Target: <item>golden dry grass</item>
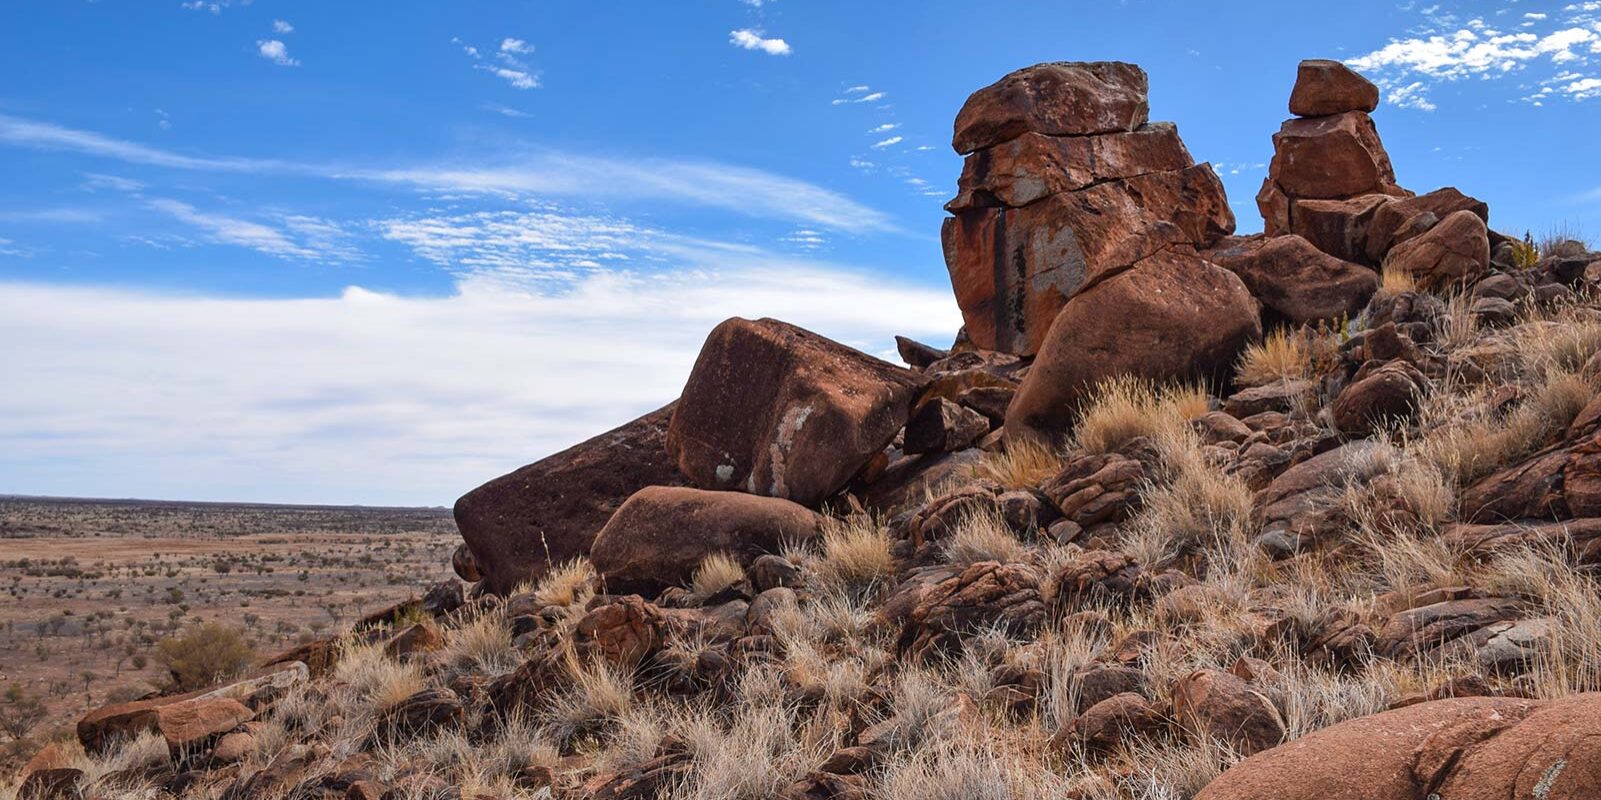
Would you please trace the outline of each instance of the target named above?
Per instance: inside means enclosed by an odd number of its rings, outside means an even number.
[[[1421,291],[1416,278],[1412,274],[1395,269],[1391,269],[1382,271],[1379,291],[1392,296]]]
[[[1003,518],[993,508],[963,515],[944,544],[947,561],[963,566],[982,561],[1012,562],[1021,560],[1026,552],[1026,547],[1014,534]]]
[[[810,563],[811,572],[824,589],[836,591],[859,590],[890,579],[894,575],[895,565],[891,550],[892,542],[888,533],[880,523],[870,517],[858,516],[849,518],[828,517],[821,540],[821,551]]]
[[[1145,380],[1129,376],[1119,376],[1097,385],[1085,404],[1074,429],[1075,444],[1081,450],[1092,453],[1109,452],[1138,437],[1152,437],[1183,426],[1187,421],[1209,410],[1207,397],[1200,388],[1190,385],[1157,385]]]
[[[712,597],[740,583],[745,577],[744,569],[736,558],[726,553],[714,553],[705,557],[692,576],[690,590],[693,597],[701,599]]]
[[[1260,386],[1282,380],[1306,379],[1312,375],[1313,363],[1313,349],[1307,336],[1299,332],[1281,329],[1268,334],[1262,341],[1248,345],[1241,355],[1237,366],[1236,381],[1244,386]]]
[[[1009,489],[1028,489],[1035,488],[1062,470],[1062,458],[1060,452],[1049,444],[1033,439],[1013,439],[1008,441],[1000,451],[988,452],[974,469],[974,476],[980,479],[991,480]]]

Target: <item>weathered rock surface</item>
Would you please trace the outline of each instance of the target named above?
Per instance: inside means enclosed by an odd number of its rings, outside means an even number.
[[[1040,64],[1015,71],[971,95],[957,115],[952,146],[961,155],[1002,143],[1027,133],[1076,136],[1132,131],[1148,121],[1148,80],[1144,71],[1136,65],[1120,62],[1057,62]]]
[[[1179,170],[1150,172],[1133,178],[1097,184],[1081,191],[1054,194],[1021,208],[993,207],[964,209],[945,221],[942,234],[947,266],[969,337],[981,348],[1021,354],[1035,354],[1052,319],[1069,298],[1113,274],[1173,245],[1207,246],[1233,230],[1234,220],[1219,180],[1209,166],[1201,165]]]
[[[1027,566],[989,561],[976,563],[951,576],[930,585],[919,596],[906,621],[898,643],[901,652],[920,657],[957,648],[962,637],[983,628],[998,628],[1013,634],[1029,633],[1045,620],[1045,606],[1039,595],[1038,576]]]
[[[806,542],[820,534],[822,517],[806,508],[786,500],[734,492],[719,492],[679,487],[649,487],[638,492],[620,507],[595,539],[590,558],[611,592],[655,593],[666,587],[685,584],[706,556],[724,552],[747,564],[763,553],[777,552],[783,544]]]
[[[1358,264],[1340,259],[1321,251],[1305,238],[1291,234],[1277,237],[1251,237],[1227,239],[1204,254],[1208,260],[1235,273],[1269,312],[1293,325],[1322,321],[1336,321],[1354,316],[1364,307],[1378,286],[1379,277],[1374,271]]]
[[[915,394],[924,381],[920,376],[795,326],[769,319],[753,321],[735,318],[718,325],[708,337],[672,415],[666,445],[683,474],[700,488],[736,490],[814,505],[839,491],[873,456],[883,450],[907,420]]]
[[[980,149],[965,160],[956,198],[945,206],[950,211],[999,205],[1018,208],[1053,194],[1077,191],[1108,180],[1132,178],[1152,172],[1181,170],[1195,165],[1172,123],[1149,123],[1127,133],[1110,133],[1098,136],[1052,136],[1029,132],[996,146]]]
[[[1413,276],[1423,288],[1442,289],[1452,286],[1468,284],[1483,276],[1489,268],[1490,249],[1487,229],[1483,220],[1472,211],[1464,210],[1451,213],[1428,230],[1393,247],[1384,258],[1384,268]]]
[[[1601,795],[1601,695],[1582,694],[1549,701],[1502,698],[1459,698],[1426,702],[1341,723],[1248,758],[1219,777],[1197,795],[1197,800],[1444,800],[1499,800],[1506,797],[1573,800]]]
[[[1179,680],[1173,690],[1174,718],[1192,731],[1226,742],[1240,754],[1251,755],[1278,745],[1285,737],[1285,724],[1279,712],[1266,696],[1250,687],[1244,680],[1230,673],[1216,670],[1198,670]]]
[[[497,594],[507,593],[523,581],[539,579],[550,567],[587,554],[596,534],[621,503],[644,486],[682,484],[682,479],[664,447],[672,404],[624,425],[482,485],[460,498],[453,509],[457,525],[471,556],[471,572],[481,575],[483,588]]]
[[[1337,60],[1309,59],[1300,62],[1295,83],[1289,102],[1290,114],[1305,117],[1328,116],[1352,111],[1373,112],[1379,103],[1379,91],[1376,85]]]
[[[1171,249],[1150,258],[1078,295],[1054,320],[1038,357],[1008,409],[1005,428],[1009,437],[1059,438],[1070,426],[1081,400],[1096,382],[1119,375],[1131,375],[1161,382],[1195,380],[1219,383],[1228,375],[1241,349],[1262,335],[1258,305],[1237,276],[1192,254]]]

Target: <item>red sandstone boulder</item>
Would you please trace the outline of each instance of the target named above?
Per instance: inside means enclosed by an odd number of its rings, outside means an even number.
[[[1293,205],[1293,210],[1279,232],[1292,233],[1303,237],[1321,251],[1341,260],[1368,265],[1376,265],[1380,259],[1367,256],[1370,228],[1380,209],[1396,201],[1392,196],[1381,194],[1369,194],[1341,200],[1298,200]]]
[[[186,696],[182,699],[162,698],[111,705],[89,713],[77,723],[77,734],[88,752],[103,752],[118,742],[130,740],[147,731],[160,734],[174,753],[189,751],[253,718],[254,714],[250,709],[231,697]]]
[[[945,206],[951,212],[969,208],[1001,205],[1018,208],[1053,194],[1082,190],[1096,183],[1139,176],[1151,172],[1181,170],[1195,165],[1172,123],[1158,122],[1141,126],[1137,130],[1093,136],[1051,136],[1029,132],[1001,144],[974,152],[966,158],[958,184],[958,196]]]
[[[791,501],[732,492],[719,492],[677,487],[646,487],[627,500],[595,538],[590,558],[610,592],[639,592],[650,596],[666,587],[685,584],[706,556],[724,552],[747,564],[763,553],[775,552],[785,543],[806,541],[820,534],[821,516]]]
[[[1380,263],[1391,248],[1400,243],[1398,238],[1404,231],[1431,227],[1420,223],[1428,214],[1437,222],[1458,211],[1471,211],[1487,224],[1489,215],[1487,204],[1475,198],[1465,195],[1453,187],[1447,187],[1410,198],[1391,199],[1375,208],[1366,233],[1365,252],[1370,263]]]
[[[1411,420],[1416,414],[1429,386],[1428,379],[1415,367],[1406,361],[1397,359],[1375,369],[1344,388],[1331,406],[1332,421],[1337,429],[1345,434],[1364,435],[1372,433],[1383,427]]]
[[[925,380],[918,375],[790,324],[768,319],[752,321],[734,317],[716,327],[708,337],[674,411],[667,433],[667,447],[681,470],[695,485],[709,489],[732,489],[814,505],[836,493],[892,440],[908,419],[913,400]]]
[[[1319,59],[1308,59],[1300,62],[1296,80],[1289,102],[1289,109],[1292,114],[1303,117],[1327,116],[1348,112],[1371,112],[1377,108],[1380,95],[1376,85],[1338,61]]]
[[[1511,797],[1544,800],[1579,800],[1601,796],[1601,694],[1580,694],[1554,700],[1473,697],[1431,701],[1344,722],[1248,758],[1220,776],[1198,794],[1196,800],[1386,800],[1500,800]]]
[[[1173,689],[1173,715],[1179,723],[1194,732],[1226,742],[1238,752],[1249,755],[1274,747],[1282,741],[1286,732],[1284,720],[1271,701],[1236,675],[1218,670],[1203,669],[1194,672],[1179,680]]]
[[[1451,213],[1426,231],[1393,247],[1384,258],[1384,269],[1413,275],[1422,287],[1435,289],[1472,282],[1488,272],[1490,253],[1488,231],[1484,221],[1470,209]]]
[[[1008,141],[1029,132],[1057,135],[1088,135],[1133,130],[1146,123],[1148,112],[1148,80],[1144,71],[1136,65],[1119,62],[1057,62],[1040,64],[1015,71],[971,95],[956,117],[952,146],[961,155]]]
[[[1217,382],[1227,375],[1242,348],[1262,335],[1258,305],[1237,276],[1190,253],[1174,249],[1156,255],[1076,296],[1053,321],[1038,357],[1008,409],[1005,428],[1008,436],[1059,438],[1068,430],[1080,403],[1096,382],[1124,374],[1160,381],[1205,379]]]
[[[1373,270],[1324,253],[1300,236],[1289,235],[1269,238],[1251,237],[1226,240],[1205,254],[1208,260],[1235,273],[1267,310],[1293,325],[1326,320],[1333,321],[1358,314],[1378,287],[1379,277]]]
[[[483,588],[498,595],[508,593],[520,582],[539,579],[550,567],[587,554],[596,533],[624,500],[644,486],[681,484],[682,480],[664,446],[671,405],[482,485],[460,498],[455,505],[454,517],[472,559],[464,576],[481,575]],[[459,574],[469,563],[457,560]]]
[[[946,263],[968,335],[978,348],[1027,355],[1036,353],[1057,313],[1075,293],[1176,243],[1203,248],[1232,232],[1235,222],[1220,181],[1209,166],[1201,165],[1177,171],[1158,172],[1096,185],[1082,191],[1056,194],[1019,209],[1000,207],[968,209],[945,221],[942,234]]]
[[[1294,199],[1341,199],[1369,193],[1389,193],[1386,189],[1394,190],[1395,178],[1392,166],[1371,118],[1365,113],[1352,111],[1332,116],[1287,120],[1273,138],[1275,151],[1267,181]]]

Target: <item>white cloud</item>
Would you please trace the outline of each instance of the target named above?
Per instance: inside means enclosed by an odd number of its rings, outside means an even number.
[[[539,76],[524,70],[485,64],[475,65],[475,68],[488,71],[505,80],[514,88],[524,90],[537,88],[541,86]]]
[[[729,32],[729,42],[737,47],[748,50],[760,50],[771,55],[789,55],[793,50],[785,40],[778,38],[764,38],[762,30],[746,28]]]
[[[873,148],[878,149],[889,147],[904,141],[904,137],[900,136],[893,136],[876,142],[872,146]]]
[[[533,116],[527,112],[514,108],[502,105],[494,104],[485,104],[481,108],[507,117],[516,118],[528,118]]]
[[[787,220],[857,232],[900,230],[888,215],[831,190],[804,181],[756,169],[712,162],[636,157],[596,157],[540,150],[488,162],[482,158],[469,158],[470,166],[436,163],[391,168],[300,163],[268,159],[199,157],[186,155],[58,125],[0,115],[0,142],[40,149],[67,150],[134,163],[187,170],[280,173],[339,180],[385,183],[452,191],[540,196],[572,196],[629,201],[662,200],[691,203],[758,218]]]
[[[1469,79],[1494,80],[1535,67],[1552,68],[1588,62],[1585,52],[1601,53],[1601,27],[1575,15],[1558,22],[1555,30],[1541,32],[1530,29],[1545,21],[1547,14],[1528,13],[1520,31],[1508,33],[1496,30],[1481,19],[1472,19],[1463,24],[1423,31],[1409,37],[1393,39],[1383,47],[1346,61],[1352,68],[1369,73],[1384,90],[1390,103],[1400,107],[1432,111],[1436,106],[1427,95],[1436,83]],[[1445,18],[1434,18],[1435,23],[1452,22]],[[1543,95],[1537,94],[1525,99],[1536,100]]]
[[[898,123],[884,123],[869,130],[869,134],[878,134],[897,129],[902,126]]]
[[[525,55],[534,53],[535,48],[524,40],[516,38],[507,37],[503,39],[499,47],[500,52]]]
[[[279,40],[257,40],[259,55],[281,66],[299,66],[301,62],[290,57],[285,44]]]
[[[309,261],[354,260],[355,251],[343,243],[344,235],[333,223],[308,217],[288,217],[284,220],[287,231],[258,222],[199,210],[190,204],[171,199],[157,198],[146,202],[149,207],[201,231],[213,242],[244,247],[280,258]]]
[[[274,33],[285,34],[293,33],[295,29],[293,25],[286,21],[282,20],[274,20],[272,26]]]
[[[831,101],[831,105],[839,105],[876,102],[887,97],[887,93],[882,91],[862,92],[870,87],[860,86],[852,87],[846,91],[844,97],[836,98]]]
[[[778,317],[876,353],[890,353],[896,332],[943,342],[961,321],[946,290],[901,286],[831,268],[760,268],[660,278],[595,275],[562,292],[533,292],[470,279],[444,298],[400,297],[352,287],[336,298],[243,299],[76,286],[0,285],[0,340],[7,342],[7,369],[30,377],[0,393],[0,486],[23,493],[377,504],[443,504],[488,479],[612,427],[675,398],[708,329],[729,315]]]

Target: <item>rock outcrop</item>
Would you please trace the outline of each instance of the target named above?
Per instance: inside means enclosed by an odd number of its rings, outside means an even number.
[[[1023,355],[1038,353],[1056,314],[1074,295],[1164,250],[1205,247],[1233,231],[1234,221],[1219,180],[1207,165],[1195,165],[1171,124],[1147,124],[1147,79],[1142,69],[1126,63],[1048,63],[1014,72],[972,95],[958,116],[952,146],[967,156],[957,196],[946,207],[954,215],[946,220],[942,234],[947,266],[970,341],[979,348]]]

